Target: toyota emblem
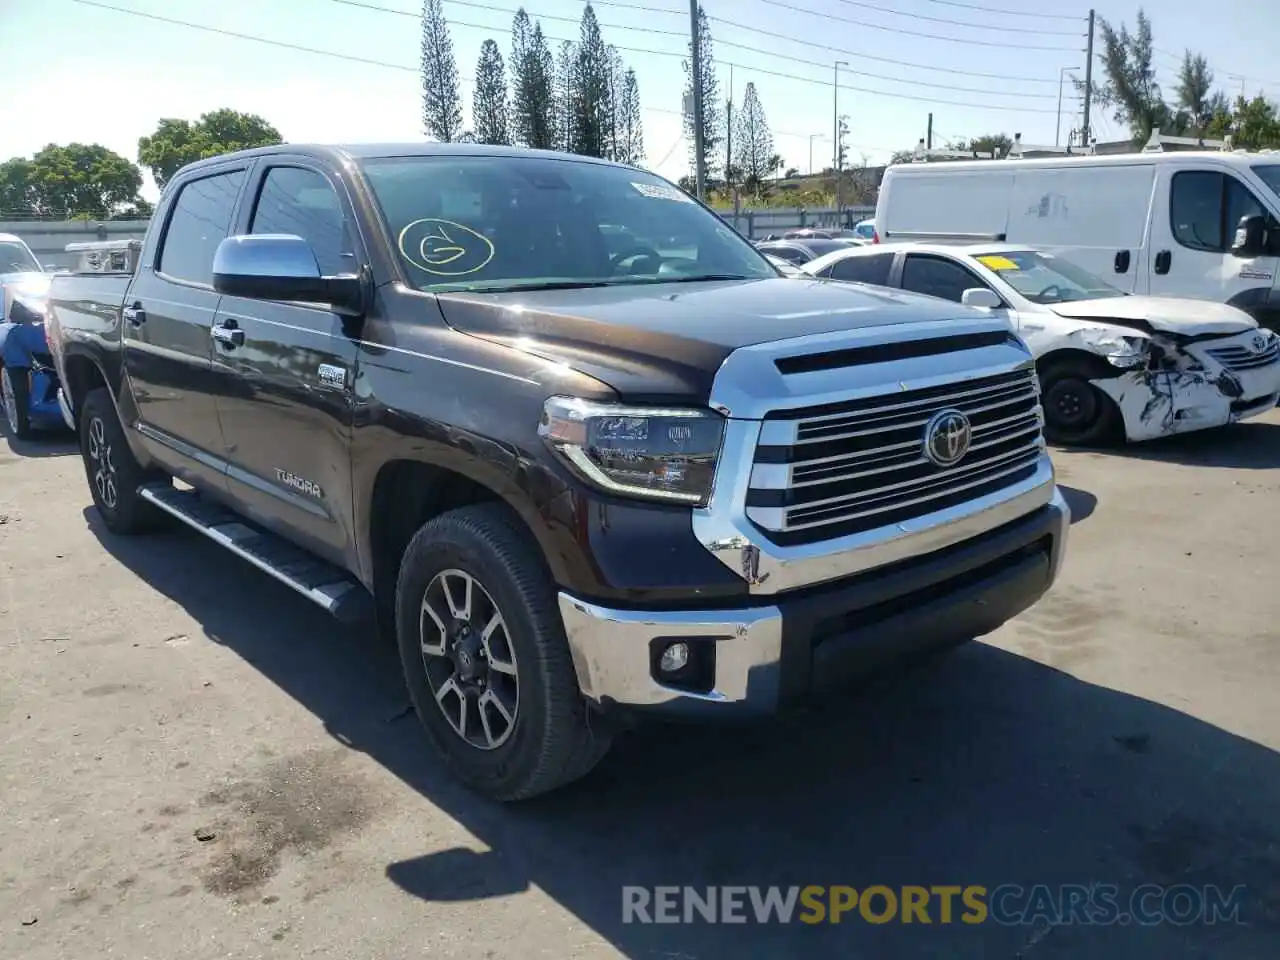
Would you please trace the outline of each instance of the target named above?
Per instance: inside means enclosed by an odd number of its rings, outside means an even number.
[[[939,467],[950,467],[959,462],[967,453],[971,445],[972,429],[969,419],[959,410],[944,410],[934,415],[926,426],[924,436],[924,453],[929,460]]]
[[[1260,353],[1264,351],[1268,344],[1268,338],[1262,334],[1256,334],[1252,339],[1251,344],[1254,352]]]

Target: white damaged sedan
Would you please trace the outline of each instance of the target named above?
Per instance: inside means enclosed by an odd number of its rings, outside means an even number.
[[[1280,339],[1240,309],[1213,301],[1128,295],[1066,260],[1023,247],[996,243],[965,245],[914,242],[857,248],[830,254],[802,266],[812,276],[872,283],[940,297],[1004,315],[1037,358],[1047,438],[1057,443],[1093,445],[1120,438],[1138,441],[1225,425],[1272,410],[1280,396]]]

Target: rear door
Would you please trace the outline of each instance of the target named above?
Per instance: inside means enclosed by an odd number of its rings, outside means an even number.
[[[223,296],[212,325],[239,331],[235,339],[214,340],[214,367],[223,385],[217,403],[226,443],[228,492],[240,510],[271,528],[291,536],[321,556],[340,564],[353,556],[351,479],[349,447],[358,346],[352,321],[324,306]],[[251,234],[295,234],[310,242],[324,275],[358,272],[365,260],[346,191],[338,175],[315,161],[274,159],[258,168],[239,230]]]
[[[210,329],[220,299],[212,286],[212,263],[218,244],[228,235],[236,204],[247,177],[247,165],[220,167],[176,185],[177,194],[160,215],[166,217],[155,252],[141,263],[124,304],[124,366],[137,409],[138,429],[152,456],[176,475],[201,487],[222,489],[225,465],[223,439],[214,396],[218,384],[213,374]]]

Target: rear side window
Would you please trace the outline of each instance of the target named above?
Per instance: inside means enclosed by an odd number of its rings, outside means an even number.
[[[807,262],[810,258],[806,252],[800,248],[789,246],[777,246],[769,249],[764,252],[786,260],[794,264],[799,265]]]
[[[322,274],[329,276],[354,272],[354,256],[350,233],[338,196],[328,179],[316,171],[297,167],[278,166],[268,170],[258,198],[250,230],[254,234],[292,234],[307,240],[315,254]]]
[[[832,279],[860,282],[884,286],[888,285],[890,271],[894,256],[893,252],[863,256],[850,256],[838,261],[830,267],[829,275]]]
[[[239,170],[191,181],[182,186],[174,203],[161,252],[159,271],[169,277],[204,284],[211,284],[213,259],[218,245],[228,235],[236,199],[244,178],[244,171]]]
[[[907,290],[941,298],[959,303],[966,289],[987,286],[965,268],[949,260],[931,256],[913,254],[906,257],[902,277],[902,287]]]

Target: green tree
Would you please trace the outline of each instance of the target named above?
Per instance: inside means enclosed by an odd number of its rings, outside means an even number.
[[[1223,93],[1213,91],[1214,75],[1203,55],[1193,55],[1190,50],[1185,50],[1175,90],[1178,111],[1175,121],[1178,130],[1196,135],[1203,135],[1215,116],[1230,109],[1229,102]]]
[[[441,0],[424,0],[422,18],[421,57],[421,74],[423,93],[423,124],[425,133],[443,142],[456,141],[464,130],[459,78],[450,35],[443,13]]]
[[[555,115],[558,121],[555,137],[557,148],[566,152],[572,152],[575,138],[577,89],[576,62],[577,58],[576,45],[569,41],[562,41],[560,47],[555,69]]]
[[[1220,139],[1230,134],[1234,148],[1250,150],[1273,149],[1280,148],[1280,107],[1260,95],[1250,100],[1237,96],[1233,111],[1221,110],[1213,117],[1206,132],[1206,136]]]
[[[532,24],[524,9],[520,8],[514,18],[512,52],[510,64],[512,91],[512,132],[517,143],[537,149],[554,149],[558,144],[557,106],[554,93],[555,77],[554,59],[539,24]]]
[[[761,193],[764,182],[777,168],[774,140],[754,83],[746,84],[742,105],[736,116],[734,163],[740,173],[744,186],[758,197]]]
[[[697,20],[700,51],[701,99],[703,157],[706,175],[711,178],[716,167],[716,158],[720,156],[720,147],[724,139],[723,115],[719,107],[720,103],[718,81],[716,75],[709,23],[704,8],[699,3]],[[685,132],[689,145],[691,167],[696,170],[696,141],[693,110],[689,110],[684,119]],[[690,40],[690,60],[682,62],[686,77],[685,98],[691,104],[695,89],[692,71],[693,44]]]
[[[1102,35],[1102,61],[1104,76],[1102,83],[1095,83],[1092,95],[1100,105],[1111,108],[1116,121],[1128,126],[1135,142],[1145,142],[1156,127],[1169,132],[1174,116],[1163,99],[1153,62],[1154,52],[1150,19],[1140,7],[1137,16],[1135,31],[1131,33],[1123,22],[1117,29],[1103,19],[1098,17],[1098,25]]]
[[[593,7],[587,2],[581,20],[580,37],[573,66],[574,89],[573,96],[573,129],[571,151],[578,154],[596,157],[607,157],[610,77],[610,61]]]
[[[27,160],[17,157],[0,166],[0,205],[7,216],[62,220],[77,219],[107,219],[134,205],[143,203],[138,195],[142,182],[142,171],[129,160],[98,144],[71,143],[66,145],[50,144]]]
[[[507,124],[507,90],[504,63],[496,42],[489,38],[482,45],[477,68],[473,104],[473,123],[476,140],[480,143],[504,145],[510,143]]]
[[[1006,156],[1013,145],[1013,139],[1002,132],[995,134],[989,134],[970,139],[958,141],[952,145],[952,149],[964,152],[991,153],[995,158]]]
[[[642,164],[645,158],[644,137],[637,77],[633,69],[628,69],[625,74],[622,90],[622,97],[618,115],[618,126],[620,150],[617,160],[624,163],[635,165]]]
[[[602,120],[604,131],[605,156],[611,160],[619,160],[623,151],[620,124],[620,117],[627,68],[617,48],[609,44],[606,49],[607,65],[607,80],[605,101],[602,105]]]
[[[138,162],[149,170],[161,189],[181,167],[198,160],[238,150],[281,143],[282,137],[277,129],[260,116],[227,109],[206,112],[196,121],[168,118],[160,120],[154,133],[138,140]]]

